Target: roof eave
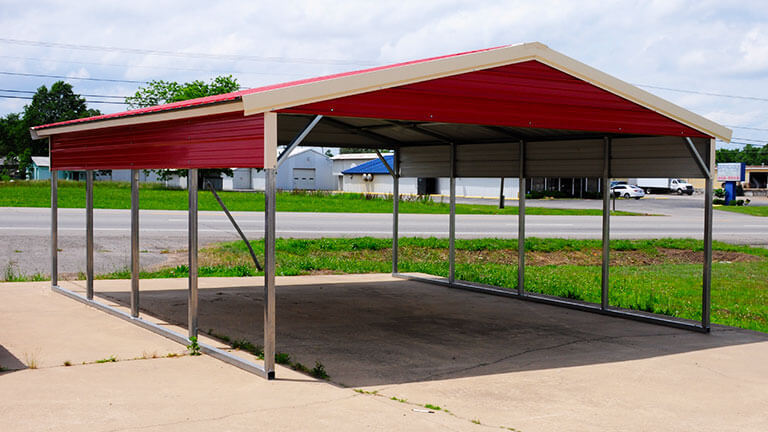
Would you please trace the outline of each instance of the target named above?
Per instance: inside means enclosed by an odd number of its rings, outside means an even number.
[[[33,140],[45,138],[53,135],[113,127],[134,125],[174,120],[243,111],[243,104],[240,98],[233,101],[214,102],[202,105],[180,107],[154,112],[143,113],[108,119],[98,119],[65,125],[40,128],[30,128],[30,134]]]

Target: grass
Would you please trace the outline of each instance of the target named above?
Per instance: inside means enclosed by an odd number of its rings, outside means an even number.
[[[719,210],[745,214],[755,216],[768,217],[768,206],[726,206],[722,205],[720,206],[715,206],[715,209]]]
[[[653,240],[611,240],[612,258],[624,260],[621,265],[611,264],[610,303],[615,306],[695,320],[700,320],[702,265],[689,261],[676,259],[673,250],[697,258],[703,250],[703,242],[691,239],[657,239]],[[712,270],[712,320],[716,323],[768,332],[768,249],[714,242],[715,259]],[[533,292],[596,303],[600,301],[601,255],[601,240],[550,239],[530,238],[526,240],[527,261],[526,289]],[[391,271],[390,240],[364,237],[349,239],[276,239],[276,275],[301,275],[321,273],[385,273]],[[457,254],[456,275],[457,279],[515,289],[517,282],[517,241],[513,239],[458,239],[456,243]],[[400,271],[425,273],[444,277],[448,275],[447,252],[448,240],[435,238],[400,238]],[[253,266],[245,245],[241,242],[230,242],[201,250],[199,276],[262,276]],[[183,265],[151,272],[141,272],[141,278],[188,277],[188,268]],[[261,348],[246,341],[226,341],[234,346],[257,354]],[[99,276],[106,279],[123,279],[131,277],[128,270]],[[263,255],[263,241],[255,241],[251,244],[258,255]],[[574,263],[549,264],[553,258],[575,259]],[[734,257],[717,260],[717,255],[732,252]]]
[[[315,366],[311,369],[299,362],[292,361],[290,354],[278,352],[275,355],[275,362],[290,367],[294,370],[302,372],[319,379],[328,379],[330,378],[323,364],[318,361],[315,362]],[[216,332],[210,328],[207,334],[229,344],[234,349],[242,350],[248,352],[262,360],[264,359],[264,354],[263,347],[255,344],[245,339],[233,339],[228,336]]]
[[[338,212],[361,213],[389,213],[393,210],[391,198],[355,193],[332,194],[321,192],[280,192],[277,196],[277,212]],[[46,181],[22,181],[18,182],[0,182],[0,207],[50,207],[50,184]],[[146,183],[140,186],[140,209],[167,210],[188,210],[188,194],[187,190],[167,189],[162,185]],[[130,209],[130,184],[121,182],[95,182],[94,187],[94,208]],[[264,195],[260,192],[239,192],[223,191],[218,193],[230,211],[264,211]],[[58,189],[58,204],[60,208],[85,208],[84,182],[60,181]],[[400,204],[400,213],[415,213],[448,214],[449,204],[422,199],[403,199]],[[517,206],[510,206],[500,209],[493,205],[471,204],[456,204],[456,214],[494,214],[515,215],[519,212]],[[566,209],[535,207],[527,207],[526,212],[530,215],[601,215],[601,209]],[[199,210],[219,211],[220,207],[210,192],[200,191],[198,195]],[[633,212],[618,211],[612,215],[641,215]]]
[[[102,359],[96,360],[95,363],[100,364],[113,362],[117,362],[118,361],[116,357],[117,356],[112,355],[112,356]]]

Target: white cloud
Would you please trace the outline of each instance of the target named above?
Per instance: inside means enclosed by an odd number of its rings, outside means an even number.
[[[512,43],[538,41],[628,82],[702,91],[768,97],[768,3],[720,0],[590,1],[458,0],[413,2],[306,0],[286,0],[279,2],[235,1],[231,2],[134,0],[129,2],[63,1],[12,2],[0,0],[0,37],[62,43],[172,51],[272,57],[281,57],[283,61],[221,60],[68,49],[0,43],[0,56],[26,57],[34,60],[0,58],[1,70],[144,81],[155,79],[187,81],[233,72],[243,85],[250,87],[386,63]],[[745,126],[758,124],[768,118],[768,103],[733,100],[706,96],[663,92],[658,94],[713,119]],[[135,84],[73,81],[76,92],[115,95],[134,93]],[[56,79],[0,76],[3,88],[33,90]],[[5,99],[0,104],[0,115],[19,109],[19,104]],[[120,105],[99,105],[103,111],[121,110]],[[315,59],[320,61],[304,62],[289,59]]]

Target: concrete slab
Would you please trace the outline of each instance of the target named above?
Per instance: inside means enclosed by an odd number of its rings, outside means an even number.
[[[309,366],[321,360],[331,376],[331,383],[318,382],[282,367],[277,370],[279,382],[273,385],[209,358],[202,360],[187,358],[112,363],[74,368],[56,368],[0,375],[0,400],[13,399],[6,388],[57,381],[66,390],[41,399],[56,407],[56,400],[74,395],[82,400],[58,407],[79,410],[79,406],[118,401],[118,407],[94,413],[83,407],[82,415],[108,430],[119,423],[153,429],[208,428],[236,430],[264,425],[279,429],[446,429],[467,430],[478,425],[521,430],[768,430],[768,335],[718,326],[708,335],[391,278],[387,275],[278,277],[277,304],[277,348]],[[262,278],[208,278],[200,280],[200,329],[260,343],[262,339]],[[186,326],[186,280],[142,280],[142,309],[172,324]],[[129,281],[96,281],[97,294],[117,303],[128,301]],[[136,400],[100,385],[110,379],[87,375],[88,370],[116,370],[115,387],[129,386]],[[0,430],[16,430],[7,418],[17,412],[28,413],[25,403],[12,404],[12,408],[0,407]],[[411,411],[423,404],[438,405],[451,413],[424,414]],[[85,289],[81,282],[66,282],[68,288]],[[377,395],[356,393],[346,387],[361,388]],[[76,419],[70,419],[70,429],[79,429]],[[53,377],[59,373],[74,374],[70,377]],[[39,372],[53,374],[43,380]],[[407,399],[405,404],[391,398]]]
[[[0,350],[0,366],[9,369],[25,368],[32,363],[39,368],[61,366],[65,361],[76,365],[112,357],[123,360],[141,357],[162,356],[172,353],[184,353],[185,348],[160,336],[147,337],[147,332],[129,323],[116,319],[104,320],[104,314],[90,307],[75,302],[51,291],[50,282],[0,283],[0,344],[5,348]]]

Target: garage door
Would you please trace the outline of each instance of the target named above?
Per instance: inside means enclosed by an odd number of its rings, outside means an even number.
[[[316,189],[315,178],[315,169],[303,169],[295,168],[293,171],[293,176],[294,180],[293,185],[294,189],[311,190]]]

